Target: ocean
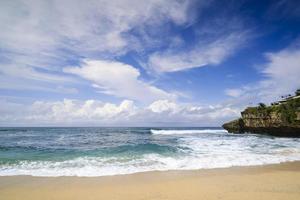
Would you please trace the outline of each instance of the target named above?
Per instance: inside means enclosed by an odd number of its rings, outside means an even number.
[[[88,177],[127,174],[150,171],[185,170],[221,168],[236,166],[247,166],[271,164],[300,160],[300,138],[279,138],[265,135],[245,134],[230,134],[222,128],[102,128],[91,127],[86,128],[0,128],[0,176],[25,175],[54,177],[59,176],[79,176]]]

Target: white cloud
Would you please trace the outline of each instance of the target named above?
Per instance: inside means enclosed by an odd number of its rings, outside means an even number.
[[[298,0],[278,0],[280,1],[275,1],[270,7],[266,14],[267,14],[266,17],[267,17],[271,20],[276,20],[284,18],[285,20],[289,18],[292,18],[299,19],[300,13],[300,5]]]
[[[24,116],[25,121],[32,120],[40,121],[42,123],[48,122],[49,123],[56,123],[60,124],[69,123],[80,122],[82,119],[82,123],[93,122],[98,119],[100,124],[103,121],[107,122],[110,121],[114,122],[117,118],[122,118],[124,120],[134,114],[136,107],[134,106],[132,101],[125,100],[118,105],[113,104],[109,103],[103,103],[98,101],[92,100],[88,100],[84,102],[74,100],[66,99],[62,100],[64,101],[51,102],[35,101],[30,107],[29,115]]]
[[[79,101],[79,100],[64,99],[63,101],[36,101],[31,104],[18,104],[5,100],[0,100],[1,108],[0,125],[5,126],[9,125],[26,126],[40,126],[51,125],[56,126],[60,125],[65,126],[83,126],[87,125],[102,126],[108,125],[120,126],[124,125],[129,126],[209,126],[220,126],[222,122],[235,117],[239,116],[239,109],[234,108],[227,105],[223,105],[207,106],[203,107],[195,105],[181,104],[167,100],[158,100],[145,107],[139,107],[135,105],[133,101],[125,100],[119,104],[105,103],[100,101],[94,100]]]
[[[47,82],[51,83],[56,82],[54,83],[60,82],[60,83],[64,82],[68,82],[75,81],[68,77],[62,75],[58,75],[53,73],[50,73],[40,72],[31,67],[24,67],[24,65],[17,65],[3,64],[2,66],[1,64],[0,72],[7,77],[20,78],[26,79],[34,81]]]
[[[232,33],[227,36],[221,37],[214,41],[207,43],[199,43],[193,48],[189,50],[178,51],[170,50],[162,52],[158,52],[153,54],[149,57],[148,65],[153,69],[158,72],[172,72],[184,70],[192,68],[201,67],[208,65],[215,65],[219,64],[232,54],[245,42],[246,38],[246,33],[242,32]]]
[[[271,53],[267,54],[267,59],[270,61],[266,65],[262,72],[267,78],[260,84],[266,87],[270,87],[269,91],[277,95],[289,93],[293,93],[296,89],[300,87],[300,64],[299,60],[300,56],[300,39],[295,46],[292,46],[277,53]]]
[[[231,97],[239,97],[243,92],[243,90],[241,89],[226,89],[225,92],[225,94]]]
[[[55,85],[53,86],[51,82],[49,82],[46,78],[44,81],[42,80],[27,79],[21,76],[19,77],[11,77],[7,75],[1,75],[0,73],[0,89],[20,90],[24,90],[48,92],[54,93],[69,94],[74,94],[79,92],[77,89],[71,86],[62,80],[64,80],[65,79],[58,79]],[[65,80],[69,81],[72,79],[70,79],[66,78]],[[70,83],[74,83],[75,82],[71,81]],[[58,77],[61,78],[61,76]]]
[[[255,83],[244,86],[239,88],[228,89],[224,92],[231,96],[239,98],[239,101],[246,101],[249,105],[249,102],[256,103],[261,102],[265,102],[267,103],[278,100],[282,95],[293,94],[300,86],[300,64],[299,60],[300,56],[300,40],[298,39],[293,42],[290,46],[278,52],[268,53],[266,55],[267,62],[260,68],[260,73],[264,76],[261,80]]]
[[[177,106],[176,103],[173,102],[168,100],[159,100],[157,101],[156,101],[149,105],[149,107],[148,107],[152,112],[157,113],[167,112],[171,111],[175,111],[177,110]]]
[[[112,52],[119,51],[126,47],[127,51],[129,46],[137,47],[130,42],[137,40],[132,40],[132,35],[126,35],[127,32],[135,28],[139,28],[143,29],[148,26],[160,26],[166,22],[170,21],[176,24],[183,24],[189,21],[188,9],[191,1],[152,0],[148,1],[132,0],[92,0],[87,3],[79,0],[49,1],[27,1],[23,0],[19,1],[1,1],[1,8],[0,21],[2,25],[2,30],[0,36],[4,48],[24,53],[28,51],[31,53],[47,52],[58,47],[67,48],[70,50],[78,50],[82,52],[95,50]],[[28,34],[23,35],[24,31]]]
[[[141,74],[140,74],[139,70],[130,65],[124,64],[124,63],[101,60],[87,60],[79,67],[69,67],[64,69],[64,72],[74,74],[79,76],[92,82],[94,87],[96,87],[101,92],[107,94],[113,95],[119,97],[123,97],[144,102],[150,102],[159,99],[174,99],[176,96],[158,88],[139,79]]]
[[[206,125],[215,123],[219,120],[237,115],[236,109],[226,106],[203,107],[179,104],[173,101],[178,95],[166,91],[143,80],[141,72],[133,66],[118,62],[110,61],[129,52],[138,53],[142,57],[147,59],[148,53],[163,49],[167,47],[175,49],[186,47],[183,38],[170,31],[170,24],[180,28],[185,28],[193,22],[194,8],[199,15],[204,5],[211,1],[177,0],[91,0],[87,3],[80,0],[58,0],[48,1],[26,0],[0,1],[0,22],[1,26],[0,39],[0,89],[36,90],[45,92],[75,93],[79,91],[72,84],[75,78],[80,77],[87,80],[99,92],[128,99],[119,104],[105,103],[94,100],[85,101],[67,100],[54,102],[42,101],[37,101],[31,105],[16,104],[5,101],[0,105],[3,109],[7,104],[10,112],[0,117],[2,125],[9,122],[17,124],[68,124],[74,125],[87,124],[106,124],[113,123],[117,125],[128,122],[135,125],[146,124],[165,124]],[[210,64],[215,65],[223,61],[238,49],[245,39],[244,32],[226,29],[225,34],[218,34],[211,40],[206,41],[207,38],[200,38],[195,47],[185,51],[178,51],[168,50],[152,54],[149,59],[148,65],[158,72],[167,72],[178,71]],[[150,105],[139,109],[130,99],[145,102]],[[73,63],[80,63],[82,60],[82,65],[75,67],[66,67]],[[212,31],[218,30],[212,27]],[[222,25],[224,27],[234,27]]]
[[[57,87],[57,80],[68,81],[62,72],[62,67],[67,65],[69,61],[79,60],[83,57],[93,58],[97,57],[112,58],[130,51],[142,51],[146,48],[151,48],[155,39],[155,45],[166,42],[159,39],[159,32],[165,32],[164,24],[170,22],[178,25],[182,25],[189,22],[190,19],[188,10],[192,1],[184,0],[152,0],[148,1],[132,0],[92,0],[88,3],[78,0],[66,0],[62,1],[58,0],[48,1],[24,0],[0,1],[0,22],[1,26],[0,39],[0,46],[1,50],[0,55],[0,73],[4,73],[6,77],[11,77],[11,81],[5,83],[13,83],[15,78],[22,78],[39,82],[49,81],[54,85],[44,89],[52,89]],[[155,26],[156,34],[148,33],[148,30],[152,30]],[[134,34],[130,33],[134,30]]]
[[[25,0],[0,1],[0,23],[2,28],[0,34],[0,74],[0,88],[7,89],[57,91],[71,93],[79,92],[71,84],[75,81],[62,71],[64,67],[69,65],[70,61],[74,63],[79,62],[84,58],[113,60],[118,56],[133,51],[143,54],[147,51],[156,50],[166,46],[175,49],[186,45],[182,37],[172,33],[169,29],[169,23],[180,27],[187,26],[194,22],[195,10],[199,13],[212,1],[177,0],[151,0],[147,1],[133,0],[92,0],[88,3],[78,0],[29,1]],[[212,42],[206,42],[204,37],[195,47],[187,51],[167,51],[155,53],[150,56],[148,65],[157,71],[162,72],[176,71],[211,64],[218,64],[232,54],[239,46],[244,37],[243,33],[231,30],[221,36],[217,36]],[[96,80],[90,77],[85,78],[94,82],[93,86],[99,91],[111,95],[150,102],[159,99],[172,99],[176,96],[141,80],[140,72],[132,70],[129,76],[130,81],[125,83],[124,77],[114,83],[110,80]],[[120,74],[128,72],[121,71]],[[139,95],[146,93],[150,95]]]

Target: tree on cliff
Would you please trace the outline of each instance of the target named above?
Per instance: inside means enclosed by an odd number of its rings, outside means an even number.
[[[266,108],[266,104],[262,103],[257,104],[259,105],[259,108]]]
[[[300,96],[300,89],[297,89],[295,93],[296,96]]]

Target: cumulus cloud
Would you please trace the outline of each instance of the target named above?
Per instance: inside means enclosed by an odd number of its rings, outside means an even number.
[[[91,0],[87,3],[79,0],[56,0],[48,1],[26,0],[0,1],[0,22],[1,26],[0,39],[0,89],[18,90],[36,90],[46,92],[56,92],[73,94],[81,92],[77,84],[87,82],[98,92],[126,99],[120,104],[105,103],[94,100],[82,101],[68,100],[52,102],[48,101],[36,101],[31,105],[19,104],[3,101],[1,107],[16,108],[4,111],[8,114],[1,115],[1,123],[30,124],[68,124],[75,125],[91,123],[97,125],[121,122],[138,125],[143,124],[161,124],[177,125],[177,122],[196,125],[215,124],[219,120],[236,115],[236,109],[226,105],[205,106],[183,105],[175,102],[180,93],[167,91],[152,83],[147,82],[138,67],[115,61],[135,55],[151,69],[146,72],[171,72],[209,65],[218,65],[240,48],[247,36],[242,27],[236,25],[235,21],[218,15],[222,12],[214,12],[218,26],[212,26],[213,22],[208,16],[201,16],[201,12],[205,6],[209,5],[212,1],[177,0],[151,0],[147,1],[133,0]],[[196,40],[191,47],[186,38],[173,29],[183,29],[188,28],[195,23],[203,33],[196,33]],[[199,19],[205,17],[207,24],[206,28],[194,21],[195,16]],[[142,108],[137,107],[132,100],[136,100],[148,105]],[[156,74],[149,73],[146,78],[154,78]],[[224,25],[223,21],[235,23]],[[191,33],[195,31],[193,26]]]
[[[157,113],[167,112],[171,111],[172,112],[177,110],[177,106],[176,103],[173,102],[168,100],[159,100],[157,101],[156,101],[149,105],[149,107],[148,107],[152,112]]]
[[[56,126],[60,125],[77,126],[92,125],[96,126],[115,125],[120,126],[124,125],[129,126],[181,126],[185,125],[202,126],[218,126],[225,120],[238,116],[240,110],[227,105],[202,106],[177,103],[169,100],[158,100],[144,107],[138,107],[132,100],[124,100],[119,104],[106,103],[96,100],[79,101],[79,100],[64,99],[63,101],[36,101],[31,104],[18,104],[4,100],[0,101],[2,105],[0,109],[2,114],[0,117],[0,125],[39,126],[51,125]]]
[[[119,105],[108,103],[103,103],[99,101],[92,100],[88,100],[83,102],[69,99],[64,99],[63,101],[51,102],[36,101],[31,105],[28,113],[31,114],[24,116],[25,120],[36,120],[42,123],[48,122],[55,123],[65,123],[80,122],[82,119],[82,122],[92,122],[98,119],[100,124],[102,121],[114,121],[118,118],[122,118],[124,120],[134,114],[136,107],[134,106],[132,101],[126,100],[122,101]]]
[[[102,93],[113,95],[119,97],[123,97],[141,101],[146,102],[150,102],[159,99],[174,99],[176,96],[154,86],[139,79],[140,75],[139,70],[130,65],[125,64],[120,62],[107,61],[103,60],[87,60],[79,67],[68,67],[64,69],[64,72],[74,74],[79,76],[92,82],[94,87],[98,89]]]

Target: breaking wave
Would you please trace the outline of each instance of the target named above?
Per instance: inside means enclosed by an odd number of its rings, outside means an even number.
[[[226,130],[222,129],[209,129],[195,130],[191,129],[183,130],[175,130],[177,129],[171,130],[160,130],[150,129],[151,133],[155,135],[168,135],[185,134],[193,134],[210,133],[229,133]]]

